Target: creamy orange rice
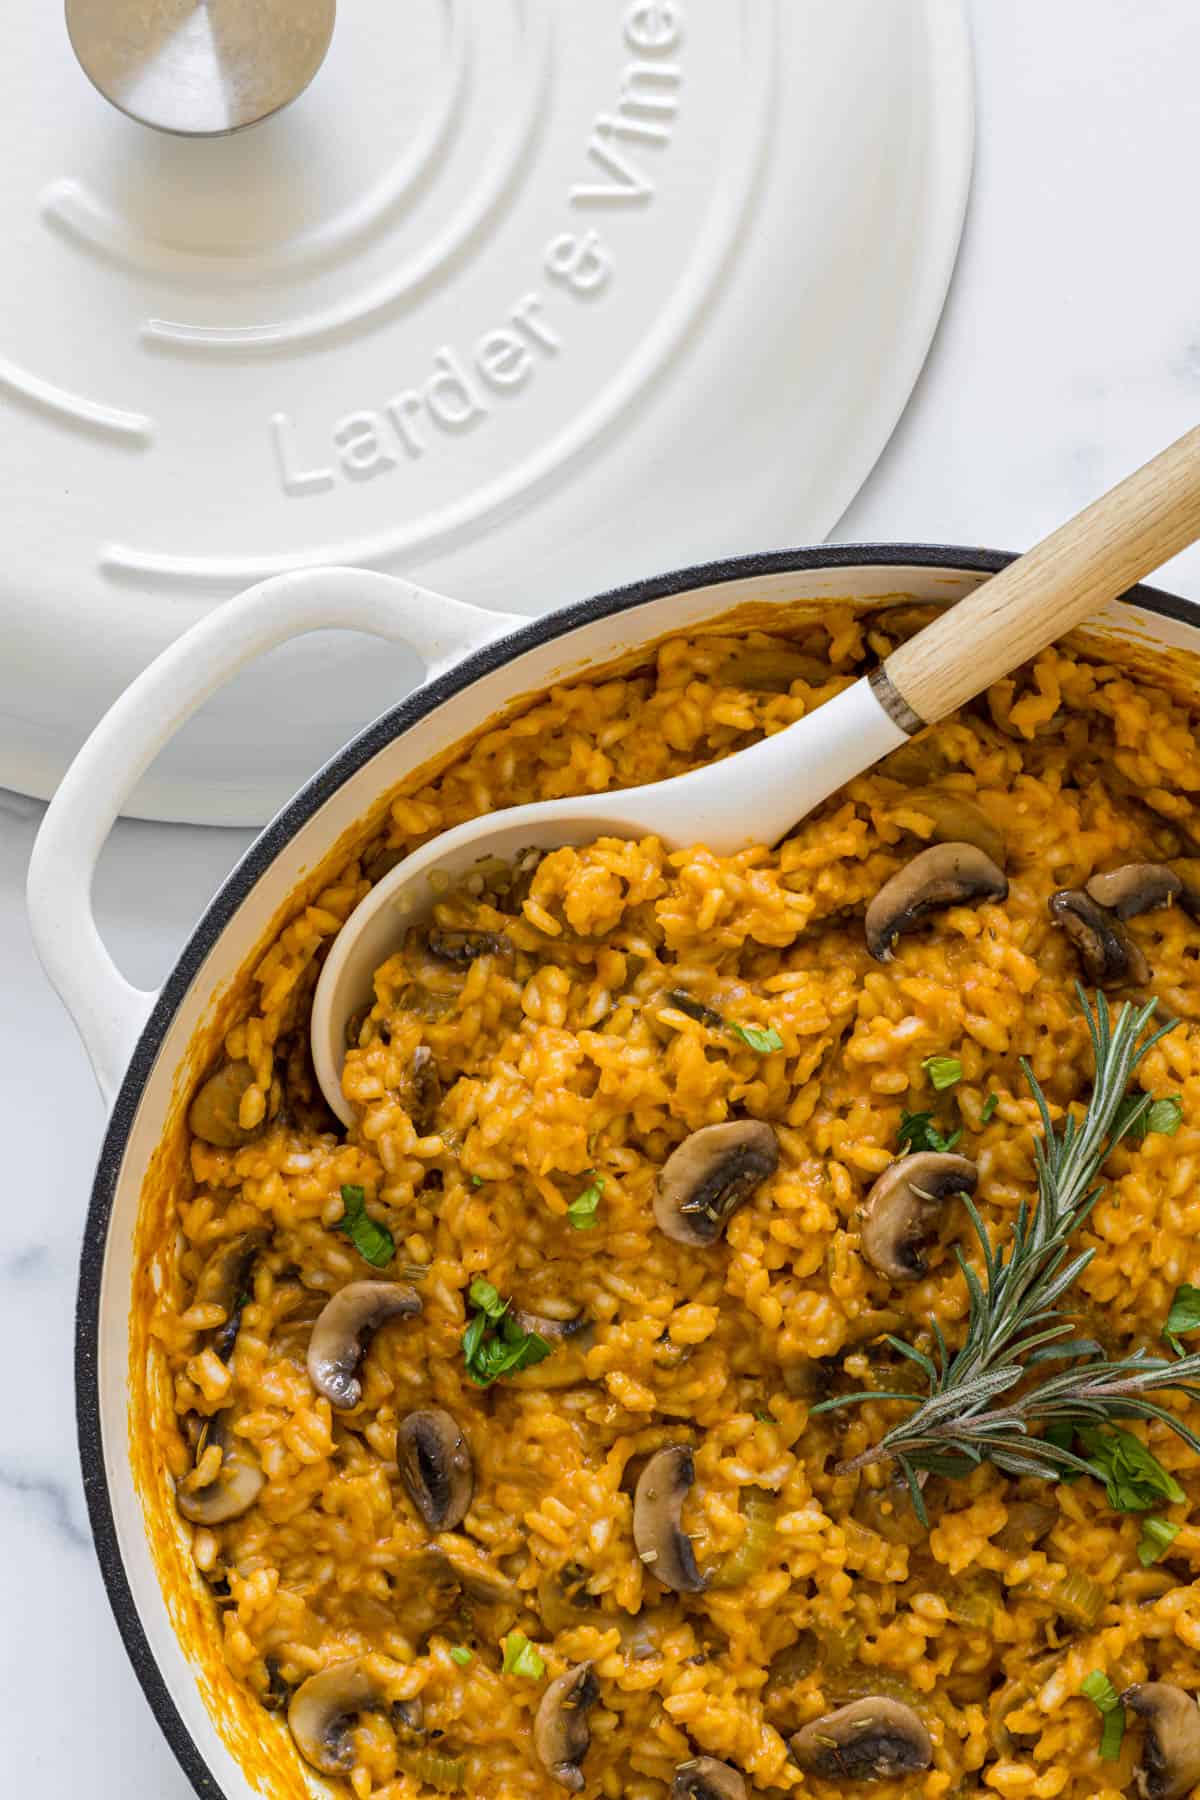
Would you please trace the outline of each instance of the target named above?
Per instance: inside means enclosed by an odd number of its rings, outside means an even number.
[[[188,1155],[171,1207],[172,1269],[159,1298],[146,1297],[160,1407],[151,1479],[193,1513],[238,1468],[253,1496],[236,1517],[180,1522],[232,1682],[283,1719],[310,1678],[355,1662],[360,1684],[330,1723],[326,1757],[361,1800],[399,1800],[438,1789],[545,1800],[565,1790],[539,1756],[533,1727],[551,1682],[591,1665],[581,1791],[613,1800],[662,1800],[692,1758],[718,1758],[758,1793],[846,1794],[860,1784],[804,1772],[789,1745],[801,1727],[862,1696],[887,1696],[917,1714],[930,1738],[931,1764],[869,1788],[883,1800],[971,1795],[1107,1800],[1133,1790],[1141,1734],[1131,1728],[1118,1761],[1098,1759],[1098,1714],[1078,1690],[1089,1673],[1196,1688],[1200,1622],[1197,1457],[1163,1426],[1133,1426],[1188,1495],[1163,1510],[1179,1528],[1166,1560],[1141,1567],[1138,1516],[1112,1512],[1098,1480],[1043,1487],[993,1470],[929,1483],[927,1531],[878,1468],[836,1473],[905,1413],[896,1401],[813,1415],[818,1395],[895,1382],[898,1361],[882,1334],[962,1333],[968,1297],[953,1249],[978,1254],[958,1209],[915,1282],[889,1281],[862,1254],[861,1206],[898,1154],[901,1113],[928,1111],[978,1168],[977,1204],[996,1235],[1033,1196],[1036,1108],[1017,1063],[1025,1055],[1056,1110],[1087,1095],[1091,1073],[1074,947],[1048,913],[1048,897],[1115,865],[1191,856],[1200,760],[1188,706],[1093,649],[1058,647],[849,786],[777,846],[730,856],[607,840],[482,875],[437,906],[440,958],[418,933],[383,967],[345,1068],[357,1122],[347,1134],[322,1105],[306,1054],[308,1012],[322,957],[348,914],[399,853],[494,806],[654,780],[715,759],[799,718],[880,658],[921,616],[911,607],[862,616],[845,606],[785,639],[711,634],[665,642],[644,668],[560,687],[479,738],[433,779],[393,797],[386,827],[290,920],[241,986],[198,1113]],[[1197,1277],[1200,1224],[1200,925],[1178,904],[1128,921],[1164,1006],[1183,1020],[1138,1071],[1146,1090],[1183,1097],[1180,1129],[1116,1151],[1082,1243],[1096,1252],[1073,1297],[1088,1330],[1115,1352],[1157,1342],[1175,1287]],[[868,953],[862,915],[887,881],[962,819],[1000,843],[1008,895],[933,911],[882,964]],[[734,1119],[768,1124],[778,1159],[706,1243],[678,1242],[655,1215],[665,1163],[690,1134]],[[330,1297],[363,1280],[404,1286],[421,1305],[382,1324],[357,1365],[358,1403],[337,1407],[313,1385],[309,1338]],[[692,1453],[681,1517],[702,1585],[675,1592],[634,1542],[634,1489],[649,1457],[667,1447]],[[429,1525],[402,1474],[405,1420],[437,1409],[459,1429],[470,1468],[469,1504],[446,1530]],[[484,1279],[553,1353],[484,1387],[471,1381],[462,1344]],[[395,1253],[373,1267],[344,1228],[356,1195]],[[1080,1571],[1101,1591],[1088,1623],[1063,1606],[1064,1582]],[[962,1078],[938,1093],[922,1065],[933,1055],[957,1060]],[[1049,1527],[1020,1541],[1030,1498],[1052,1505]]]

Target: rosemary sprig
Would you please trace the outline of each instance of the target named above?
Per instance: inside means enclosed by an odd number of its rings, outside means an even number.
[[[1158,1003],[1123,1006],[1114,1023],[1105,997],[1098,991],[1094,1010],[1077,987],[1095,1058],[1093,1095],[1081,1119],[1069,1112],[1056,1132],[1042,1088],[1025,1060],[1021,1065],[1041,1115],[1042,1135],[1035,1148],[1039,1200],[1033,1211],[1022,1201],[1006,1251],[995,1246],[972,1200],[962,1196],[983,1257],[983,1281],[959,1250],[956,1255],[970,1294],[964,1343],[951,1354],[937,1321],[933,1320],[934,1355],[889,1335],[891,1348],[918,1366],[929,1383],[924,1398],[901,1392],[861,1392],[822,1403],[814,1412],[885,1398],[913,1404],[915,1411],[872,1447],[841,1466],[846,1473],[882,1461],[896,1461],[905,1477],[918,1515],[927,1524],[920,1488],[927,1473],[963,1476],[985,1459],[1009,1474],[1051,1479],[1060,1471],[1092,1472],[1086,1462],[1059,1442],[1033,1433],[1037,1426],[1127,1418],[1160,1419],[1200,1452],[1200,1440],[1173,1414],[1145,1396],[1156,1389],[1177,1388],[1200,1397],[1200,1354],[1167,1360],[1140,1352],[1125,1360],[1109,1361],[1094,1341],[1075,1338],[1059,1303],[1092,1259],[1092,1249],[1071,1254],[1070,1242],[1102,1192],[1095,1179],[1113,1147],[1138,1126],[1154,1101],[1146,1093],[1126,1103],[1128,1084],[1141,1059],[1174,1025],[1167,1024],[1143,1038]],[[1002,1400],[1041,1365],[1066,1359],[1074,1366],[1040,1378],[1022,1394]]]

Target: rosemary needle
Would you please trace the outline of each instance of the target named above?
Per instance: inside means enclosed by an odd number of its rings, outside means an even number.
[[[1068,1421],[1092,1423],[1121,1418],[1159,1419],[1200,1452],[1200,1438],[1148,1394],[1171,1387],[1200,1397],[1200,1354],[1170,1359],[1139,1353],[1111,1362],[1093,1341],[1076,1339],[1059,1303],[1087,1266],[1094,1251],[1071,1252],[1070,1241],[1098,1200],[1097,1174],[1114,1145],[1137,1127],[1154,1102],[1147,1093],[1123,1105],[1132,1074],[1152,1046],[1174,1027],[1170,1023],[1142,1038],[1156,1007],[1154,999],[1138,1009],[1126,1003],[1113,1022],[1106,998],[1098,991],[1094,1009],[1077,987],[1095,1059],[1093,1095],[1081,1119],[1069,1113],[1056,1132],[1043,1091],[1025,1060],[1021,1065],[1042,1117],[1042,1135],[1035,1148],[1039,1203],[1032,1211],[1022,1202],[1007,1247],[996,1248],[970,1196],[962,1196],[983,1255],[982,1281],[960,1251],[956,1254],[970,1295],[965,1342],[951,1354],[936,1319],[932,1322],[934,1355],[889,1335],[887,1343],[920,1368],[929,1385],[924,1397],[902,1392],[862,1392],[823,1402],[815,1413],[878,1399],[905,1400],[915,1410],[875,1445],[841,1466],[847,1472],[883,1461],[898,1462],[923,1523],[922,1478],[930,1472],[960,1477],[985,1460],[1010,1474],[1050,1479],[1061,1469],[1092,1473],[1087,1463],[1060,1442],[1035,1434],[1033,1428]],[[1046,1365],[1065,1360],[1073,1365],[1054,1374]],[[1011,1393],[1026,1377],[1035,1378],[1020,1395]]]

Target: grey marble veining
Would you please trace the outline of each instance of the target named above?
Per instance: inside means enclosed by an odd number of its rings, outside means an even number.
[[[928,366],[889,450],[836,532],[838,539],[925,538],[1020,548],[1200,417],[1200,242],[1180,201],[1200,127],[1200,8],[1182,0],[972,0],[978,64],[979,142],[974,196],[958,272]],[[190,1790],[165,1747],[121,1650],[89,1544],[74,1442],[72,1334],[76,1256],[102,1118],[84,1053],[35,965],[23,911],[23,874],[41,807],[0,792],[0,1124],[7,1149],[4,1205],[0,1206],[0,1364],[23,1375],[0,1395],[0,1741],[19,1757],[29,1790],[56,1800],[86,1788],[93,1800],[183,1800]],[[132,980],[159,980],[206,897],[245,844],[244,834],[122,824],[105,856],[96,888],[101,927]],[[1163,580],[1184,594],[1200,596],[1200,550],[1178,558]]]

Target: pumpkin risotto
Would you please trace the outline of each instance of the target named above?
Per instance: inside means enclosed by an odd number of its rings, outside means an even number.
[[[737,1800],[764,1794],[1037,1800],[1185,1796],[1199,1783],[1200,1506],[1200,1401],[1165,1366],[1200,1344],[1200,957],[1199,752],[1186,706],[1085,644],[1054,649],[851,784],[782,842],[728,857],[610,839],[478,868],[377,971],[374,1004],[354,1024],[343,1083],[357,1120],[347,1134],[320,1100],[307,1050],[308,1011],[324,951],[367,887],[428,836],[494,807],[668,777],[778,730],[848,685],[924,615],[837,607],[790,639],[710,634],[662,644],[648,667],[562,686],[478,738],[435,778],[393,799],[387,828],[285,927],[248,979],[220,1054],[189,1105],[191,1193],[177,1208],[179,1263],[151,1326],[175,1406],[159,1447],[235,1678],[285,1721],[304,1764],[367,1800],[412,1800],[435,1791],[548,1800],[565,1790],[616,1800]],[[962,1426],[962,1356],[996,1320],[996,1281],[1024,1264],[1070,1280],[1032,1319],[1013,1379],[973,1409],[1021,1415],[1003,1443]],[[1155,996],[1171,1030],[1112,1086],[1076,989],[1083,981],[1092,1025],[1150,1035],[1121,1005]],[[1076,1178],[1067,1261],[1030,1263],[1029,1224]],[[1112,1363],[1157,1372],[1151,1403],[1087,1402]],[[882,1442],[915,1417],[946,1428],[932,1444]],[[1038,1405],[1056,1381],[1067,1398],[1053,1417]]]

